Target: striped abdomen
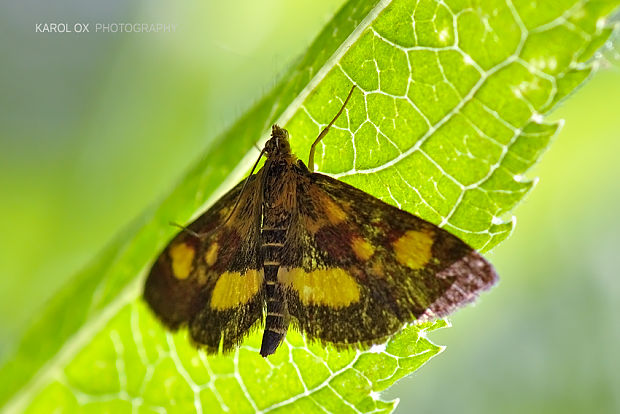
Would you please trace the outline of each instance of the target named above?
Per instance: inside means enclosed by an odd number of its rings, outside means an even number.
[[[265,325],[260,354],[265,357],[275,352],[275,351],[285,337],[290,320],[290,316],[288,310],[283,288],[278,281],[277,276],[280,265],[280,259],[284,241],[286,236],[286,228],[272,228],[266,227],[262,229],[262,241],[261,250],[263,258],[263,262],[266,305],[266,316]]]

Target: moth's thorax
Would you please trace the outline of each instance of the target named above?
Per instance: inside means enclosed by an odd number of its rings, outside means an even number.
[[[287,228],[289,224],[290,215],[296,209],[297,191],[296,186],[297,182],[296,178],[295,165],[285,159],[270,160],[266,163],[266,167],[263,192],[263,223],[268,225]]]
[[[264,146],[267,154],[267,160],[264,167],[262,183],[263,203],[263,225],[287,228],[290,220],[290,213],[295,209],[296,192],[295,165],[297,158],[291,151],[288,139],[289,135],[287,131],[273,124],[271,137]]]

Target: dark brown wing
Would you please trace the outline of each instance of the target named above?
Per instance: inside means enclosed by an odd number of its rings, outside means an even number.
[[[232,217],[225,223],[242,189],[243,181],[225,195],[200,217],[188,226],[189,230],[205,236],[199,238],[186,231],[181,231],[162,252],[151,269],[145,285],[144,297],[157,316],[171,329],[176,329],[183,325],[188,325],[192,339],[198,344],[206,345],[208,351],[216,353],[222,341],[224,350],[234,348],[257,320],[262,319],[263,300],[262,295],[262,262],[258,256],[258,243],[260,232],[260,215],[259,173],[250,178]]]
[[[405,323],[423,317],[441,317],[474,300],[482,290],[487,289],[495,283],[497,277],[491,265],[479,254],[452,234],[411,214],[389,205],[370,195],[347,184],[318,173],[301,172],[298,176],[296,213],[284,247],[279,278],[288,289],[289,312],[297,319],[300,328],[312,338],[341,345],[356,343],[367,344],[375,343],[396,332]]]

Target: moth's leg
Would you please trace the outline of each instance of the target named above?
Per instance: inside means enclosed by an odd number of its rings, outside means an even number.
[[[339,117],[343,111],[351,97],[353,92],[356,87],[354,84],[349,93],[342,106],[338,112],[332,120],[320,133],[311,146],[309,157],[308,166],[310,172],[314,172],[314,158],[315,148],[317,144],[321,141],[328,132],[330,128]]]

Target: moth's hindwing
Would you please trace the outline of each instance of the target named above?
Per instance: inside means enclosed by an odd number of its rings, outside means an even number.
[[[457,308],[474,300],[481,291],[487,289],[495,283],[497,277],[492,267],[483,257],[462,241],[448,232],[413,215],[392,206],[343,182],[299,168],[306,173],[297,173],[296,208],[284,247],[278,279],[285,286],[290,314],[296,318],[300,329],[312,338],[339,345],[376,343],[399,330],[403,324],[420,318],[445,316]]]
[[[237,346],[255,323],[262,320],[263,302],[263,270],[257,256],[260,220],[260,201],[257,176],[251,176],[232,216],[226,221],[243,187],[243,182],[237,185],[201,216],[188,226],[189,230],[205,236],[199,238],[186,231],[181,231],[162,252],[153,266],[146,282],[144,294],[145,299],[156,314],[169,328],[175,329],[187,324],[192,339],[199,345],[204,345],[209,352],[216,352],[221,348],[229,350]]]

